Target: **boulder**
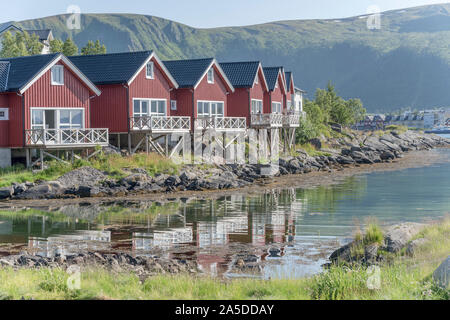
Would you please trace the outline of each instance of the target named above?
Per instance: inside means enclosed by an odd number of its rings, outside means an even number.
[[[399,225],[394,226],[388,229],[385,234],[385,249],[389,252],[398,252],[408,244],[411,240],[414,237],[421,231],[424,225],[419,223],[404,223]]]
[[[309,143],[313,146],[318,150],[320,150],[322,147],[322,143],[320,139],[316,138],[309,140]]]
[[[14,193],[14,189],[11,187],[3,187],[5,188],[0,188],[0,200],[8,199],[11,198]]]
[[[72,171],[60,177],[57,181],[67,188],[70,188],[82,186],[91,186],[96,185],[103,181],[107,178],[105,174],[98,170],[94,168],[90,167],[83,167]]]
[[[407,254],[411,256],[414,256],[417,249],[419,247],[423,245],[428,242],[428,240],[424,238],[420,238],[412,241],[408,244],[406,251]]]
[[[52,199],[60,197],[65,194],[67,189],[58,181],[51,181],[49,182],[45,182],[33,187],[18,195],[17,194],[17,198],[22,199],[41,199],[48,198]]]
[[[450,289],[450,256],[448,256],[446,260],[439,266],[433,274],[433,279],[437,285],[444,289]]]

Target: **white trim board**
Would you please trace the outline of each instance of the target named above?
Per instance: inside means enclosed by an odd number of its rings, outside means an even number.
[[[58,54],[49,64],[40,71],[24,86],[20,88],[19,93],[22,94],[27,90],[47,72],[57,63],[61,61],[72,71],[78,76],[80,80],[86,84],[97,96],[100,96],[101,92],[74,64],[66,57],[62,54]]]
[[[156,54],[155,52],[152,52],[149,56],[141,66],[132,77],[128,80],[127,85],[129,86],[136,78],[140,73],[152,59],[154,57],[157,63],[172,83],[177,90],[179,87],[178,83],[176,81],[172,76],[168,70],[160,59]]]

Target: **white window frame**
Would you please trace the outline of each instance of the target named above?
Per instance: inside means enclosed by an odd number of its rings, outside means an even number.
[[[214,84],[214,68],[212,67],[208,70],[207,75],[207,82],[210,84]]]
[[[145,70],[146,74],[146,79],[150,79],[153,80],[154,78],[154,63],[153,61],[149,61],[146,66]],[[151,66],[151,73],[149,76],[149,66]]]
[[[64,108],[42,107],[30,107],[30,119],[31,129],[48,129],[44,127],[46,123],[45,115],[45,111],[51,110],[55,111],[55,118],[56,116],[55,123],[56,129],[61,129],[61,126],[67,126],[67,124],[61,124],[60,119],[60,111],[82,111],[82,116],[81,114],[82,120],[81,127],[77,126],[73,126],[72,121],[72,116],[69,124],[70,128],[77,129],[85,129],[85,108]],[[41,124],[33,124],[33,111],[37,111],[35,110],[39,110],[43,112],[43,117],[42,115],[43,123]],[[69,129],[68,127],[63,129]],[[52,129],[54,128],[49,128]]]
[[[263,100],[255,99],[251,99],[251,114],[262,114],[263,112]],[[254,108],[254,103],[256,104],[257,102],[256,108]],[[258,110],[255,110],[256,109]]]
[[[153,99],[145,98],[133,98],[133,117],[146,116],[167,116],[167,99],[161,98],[151,98]],[[134,107],[135,101],[141,101],[141,112],[136,114],[134,110]],[[147,113],[142,113],[142,101],[144,101],[148,102],[148,106]],[[164,113],[159,113],[158,110],[158,102],[164,102]],[[156,112],[152,112],[152,102],[156,102],[157,103],[156,108]]]
[[[257,84],[259,84],[259,74],[257,73],[254,83]]]
[[[172,100],[170,101],[171,111],[177,111],[177,100]]]
[[[273,101],[271,107],[271,113],[276,114],[281,114],[282,112],[282,104],[281,102]],[[274,106],[276,107],[274,112]]]
[[[0,108],[0,113],[4,113],[3,116],[0,114],[0,121],[5,121],[9,120],[9,109],[7,108]]]
[[[53,85],[60,86],[64,85],[64,66],[62,65],[55,65],[51,67],[51,84]],[[58,79],[55,79],[55,75],[56,69],[58,74]]]
[[[197,100],[197,114],[197,118],[208,117],[224,117],[225,115],[225,102],[223,101],[215,101],[201,100]],[[198,111],[199,111],[199,103],[205,104],[205,103],[209,104],[209,111],[208,113],[202,112],[201,115]],[[222,104],[222,113],[219,114],[217,110],[218,110],[218,105],[221,104]],[[213,104],[215,104],[216,112],[214,113],[212,112],[213,106]]]

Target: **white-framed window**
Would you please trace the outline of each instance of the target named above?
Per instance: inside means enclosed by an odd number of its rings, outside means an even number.
[[[58,125],[60,129],[81,129],[83,125],[83,110],[68,110],[62,109],[60,110],[59,111],[59,123]]]
[[[77,109],[61,108],[57,109],[45,108],[31,108],[31,129],[80,129],[84,128],[84,109]]]
[[[272,102],[272,113],[282,114],[281,113],[281,109],[282,111],[281,107],[283,105],[279,102]]]
[[[134,117],[155,116],[165,116],[167,108],[167,101],[162,99],[133,99],[133,113]]]
[[[64,67],[61,65],[56,65],[51,68],[51,84],[54,85],[64,85]]]
[[[208,71],[207,76],[207,82],[211,84],[215,83],[214,82],[214,68],[210,68]]]
[[[9,109],[7,108],[0,108],[0,121],[10,120],[9,119]]]
[[[147,63],[146,68],[146,78],[149,79],[154,79],[154,62],[151,61]]]
[[[251,104],[251,113],[254,114],[259,114],[263,113],[263,102],[262,100],[258,100],[252,99]]]
[[[259,84],[259,74],[257,74],[255,80],[255,84]]]
[[[175,100],[171,100],[171,109],[172,111],[176,111],[177,109],[177,101]]]
[[[224,117],[224,102],[202,101],[198,101],[197,104],[197,116],[198,118],[203,117]]]

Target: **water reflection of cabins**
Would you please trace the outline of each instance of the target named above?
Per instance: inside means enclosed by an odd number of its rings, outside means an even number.
[[[85,251],[101,251],[110,249],[111,239],[111,232],[107,231],[77,231],[75,234],[61,235],[44,238],[31,237],[28,242],[28,246],[29,250],[39,255],[49,257],[55,256],[57,254],[70,255]]]

